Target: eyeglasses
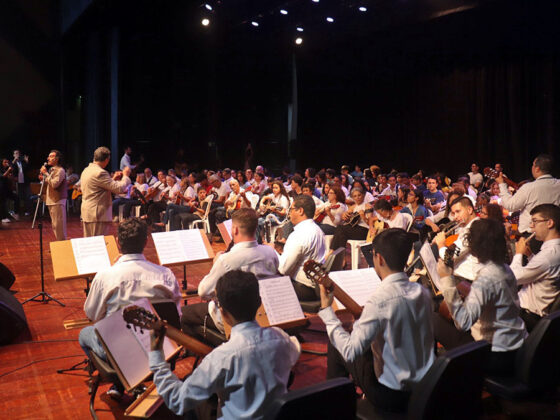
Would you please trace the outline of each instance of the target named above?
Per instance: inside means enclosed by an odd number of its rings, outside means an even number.
[[[551,219],[530,219],[532,220],[528,223],[531,225],[535,225],[542,222],[545,222]]]

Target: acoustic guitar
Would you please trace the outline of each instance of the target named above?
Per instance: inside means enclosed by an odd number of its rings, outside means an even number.
[[[378,220],[373,221],[373,231],[369,230],[366,238],[366,242],[369,243],[373,242],[373,241],[378,234],[384,230],[389,228],[389,226],[386,222]]]
[[[485,167],[483,171],[484,176],[488,177],[486,178],[494,179],[498,177],[499,173],[493,169],[489,167]],[[509,186],[513,188],[514,190],[518,190],[519,189],[519,185],[513,181],[508,178],[504,176],[503,178],[505,183]]]
[[[349,216],[348,221],[347,219],[344,223],[345,225],[349,225],[353,227],[357,226],[360,222],[361,218],[359,212],[352,212]],[[373,213],[373,208],[369,208],[364,210],[364,214]]]
[[[308,278],[316,283],[323,285],[330,293],[334,293],[334,295],[357,320],[360,317],[362,312],[362,307],[355,302],[348,294],[332,281],[321,264],[313,260],[309,260],[304,263],[303,270]]]
[[[453,268],[454,264],[454,258],[458,255],[460,251],[454,243],[451,243],[447,248],[445,252],[443,261],[446,266]],[[469,293],[470,293],[471,285],[472,284],[468,281],[465,280],[458,283],[456,287],[460,295],[464,300]],[[453,320],[448,306],[444,300],[442,300],[439,307],[438,311],[441,316],[450,321]]]
[[[317,224],[321,224],[327,215],[326,211],[327,207],[327,205],[314,219]],[[335,204],[328,207],[329,208],[332,210],[340,208],[340,204]]]
[[[166,330],[165,335],[186,349],[198,355],[203,356],[209,354],[212,350],[212,348],[201,342],[187,335],[160,319],[153,313],[141,307],[135,305],[125,308],[123,311],[123,318],[127,323],[127,328],[131,328],[131,326],[138,327],[142,330],[158,330],[165,326]]]

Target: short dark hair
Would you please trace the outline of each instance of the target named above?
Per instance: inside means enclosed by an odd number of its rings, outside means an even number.
[[[424,204],[424,197],[423,192],[417,189],[413,189],[415,190],[409,190],[409,194],[412,193],[413,193],[418,200],[417,202],[419,206]]]
[[[451,204],[450,208],[455,205],[460,203],[462,207],[471,207],[474,211],[474,206],[471,200],[471,199],[466,196],[463,195],[463,196],[457,198],[451,202]]]
[[[248,236],[255,235],[258,223],[258,218],[257,214],[255,210],[251,208],[241,208],[234,212],[232,216],[232,221],[238,226],[240,230],[243,234]]]
[[[491,261],[499,265],[506,263],[507,253],[507,248],[505,236],[505,231],[503,223],[493,219],[480,219],[473,222],[465,238],[468,246],[473,256],[477,258],[480,263],[484,264]]]
[[[414,240],[413,236],[402,229],[398,228],[390,228],[379,233],[374,239],[372,243],[373,250],[378,253],[383,257],[389,268],[393,271],[400,271],[404,270],[408,258],[411,251]]]
[[[138,254],[142,253],[146,243],[148,227],[145,221],[138,218],[129,218],[120,223],[118,227],[118,239],[122,254]]]
[[[390,211],[393,209],[389,201],[383,199],[379,199],[374,205],[374,209],[377,211],[385,211],[389,210]]]
[[[302,190],[306,188],[310,190],[309,191],[313,193],[315,189],[314,185],[308,182],[307,182],[302,185]]]
[[[261,304],[261,300],[259,290],[259,283],[254,273],[237,270],[233,270],[228,272],[218,279],[216,287],[216,293],[218,300],[220,306],[234,317],[237,322],[245,322],[254,320],[258,309]]]
[[[535,207],[530,211],[530,216],[538,213],[547,219],[551,219],[554,223],[554,229],[558,232],[560,232],[560,207],[556,205],[552,204],[542,204]]]
[[[109,158],[111,154],[110,150],[106,147],[102,146],[97,148],[94,152],[94,162],[102,162]]]
[[[534,163],[535,166],[540,168],[541,171],[546,174],[551,173],[553,166],[554,161],[552,156],[551,156],[547,154],[540,154],[535,158]]]
[[[58,164],[59,166],[63,166],[63,156],[61,152],[58,150],[54,149],[50,151],[50,153],[54,153],[58,160]]]
[[[326,169],[325,173],[333,177],[336,176],[336,171],[333,169],[331,168],[327,168],[329,169]]]
[[[299,175],[297,174],[292,176],[291,181],[295,182],[297,184],[301,187],[303,184],[303,178]]]
[[[296,196],[293,203],[293,207],[296,209],[302,208],[307,219],[313,219],[316,209],[315,203],[312,197],[305,195],[301,194]]]

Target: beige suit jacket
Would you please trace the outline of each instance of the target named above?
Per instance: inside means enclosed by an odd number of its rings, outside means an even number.
[[[61,200],[67,198],[68,192],[68,187],[66,179],[66,174],[64,169],[60,166],[56,166],[51,169],[49,174],[45,180],[47,189],[46,190],[46,196],[45,205],[52,205],[56,204]]]
[[[112,198],[111,193],[118,194],[125,192],[127,187],[131,182],[129,178],[125,176],[119,181],[114,181],[110,176],[108,172],[95,163],[91,163],[84,170],[81,175],[82,204],[81,209],[81,217],[84,222],[110,222],[112,219]]]

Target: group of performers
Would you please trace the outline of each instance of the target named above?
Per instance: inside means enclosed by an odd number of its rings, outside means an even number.
[[[186,380],[181,381],[173,375],[161,352],[164,329],[152,332],[150,362],[158,392],[172,411],[182,414],[203,407],[217,394],[225,418],[261,418],[271,400],[287,391],[289,372],[299,358],[300,347],[296,340],[277,328],[260,328],[254,318],[260,303],[257,279],[280,275],[289,276],[299,301],[320,301],[319,317],[324,321],[329,338],[327,378],[350,375],[373,406],[392,411],[405,411],[411,391],[430,368],[435,358],[434,343],[438,342],[447,350],[476,339],[489,341],[492,352],[485,365],[486,373],[512,373],[516,354],[529,333],[560,297],[560,181],[551,176],[553,161],[549,155],[537,155],[532,164],[533,181],[518,185],[505,176],[499,163],[483,176],[476,164],[455,182],[441,175],[384,173],[376,166],[350,173],[350,168],[313,170],[275,178],[261,167],[240,171],[229,170],[182,173],[160,171],[154,176],[149,168],[136,174],[136,183],[132,185],[130,165],[110,176],[106,169],[111,154],[107,148],[99,148],[80,179],[84,236],[102,235],[121,205],[130,205],[118,227],[118,241],[122,255],[112,267],[96,275],[84,307],[87,317],[96,322],[140,298],[174,300],[180,313],[183,332],[205,342],[209,329],[223,335],[226,323],[232,326],[230,339],[210,353]],[[218,235],[217,224],[231,218],[232,247],[216,255],[211,270],[201,281],[197,291],[203,302],[181,306],[181,293],[171,270],[146,261],[142,253],[150,229],[187,229],[198,219],[208,219],[211,234]],[[370,241],[373,249],[373,265],[382,283],[368,299],[361,314],[348,333],[332,309],[333,293],[307,277],[303,264],[310,259],[323,264],[328,256],[350,240]],[[409,280],[407,266],[425,240],[432,246],[442,289],[443,309],[435,313],[431,288]],[[80,343],[86,353],[106,357],[92,326],[80,332]],[[56,190],[60,171],[42,170],[49,187]],[[335,259],[333,270],[345,269],[344,252]],[[114,397],[122,393],[122,386],[115,384],[110,392]],[[56,169],[56,150],[49,155],[49,164]],[[133,206],[140,206],[140,217],[130,217]],[[468,289],[466,296],[459,293],[458,283]],[[276,237],[270,237],[269,227],[275,227]],[[61,199],[52,195],[52,205]]]

